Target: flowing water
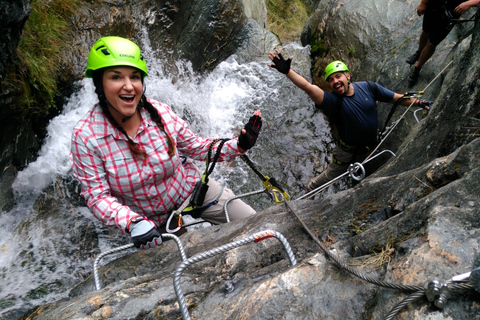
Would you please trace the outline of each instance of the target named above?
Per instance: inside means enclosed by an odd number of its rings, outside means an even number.
[[[71,190],[61,186],[71,180],[69,155],[71,130],[77,121],[96,101],[93,84],[89,78],[78,83],[79,90],[70,97],[61,114],[52,120],[48,127],[48,133],[37,159],[18,175],[14,185],[16,206],[10,212],[1,212],[0,237],[0,315],[19,309],[28,308],[67,297],[70,289],[92,272],[93,258],[98,252],[107,250],[130,241],[120,231],[106,228],[92,217],[88,209],[80,204],[68,206],[58,201],[59,197],[75,197]],[[322,170],[332,141],[329,128],[320,112],[316,111],[312,102],[282,74],[266,65],[270,62],[266,56],[253,61],[240,63],[236,56],[232,56],[207,75],[201,76],[195,74],[187,61],[178,61],[176,66],[180,73],[174,77],[162,72],[161,63],[156,53],[151,51],[147,39],[142,42],[150,75],[145,79],[147,96],[164,102],[188,122],[193,131],[204,137],[232,138],[238,136],[240,130],[256,108],[262,111],[264,124],[256,146],[247,155],[264,175],[275,178],[288,192],[293,199],[302,195],[305,185],[312,176]],[[237,195],[262,189],[261,180],[239,159],[231,163],[217,163],[212,177],[233,190]],[[293,43],[286,46],[285,51],[295,56],[293,67],[308,78],[310,65],[309,50]],[[263,193],[243,199],[259,211],[275,204]],[[93,243],[87,242],[86,234],[95,234]]]

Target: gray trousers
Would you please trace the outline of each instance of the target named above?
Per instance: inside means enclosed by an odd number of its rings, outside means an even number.
[[[224,205],[227,199],[234,197],[235,195],[230,189],[224,188],[217,204],[213,205],[208,208],[201,214],[201,218],[204,220],[214,224],[226,223],[226,218],[224,210]],[[230,221],[233,221],[248,217],[256,213],[255,210],[240,199],[229,201],[227,209]],[[208,185],[209,187],[205,199],[204,204],[210,203],[216,199],[223,188],[218,182],[210,178],[209,179]]]
[[[346,151],[341,148],[337,145],[334,149],[333,153],[333,157],[342,163],[342,164],[335,163],[334,161],[330,162],[326,170],[322,172],[319,176],[315,177],[309,181],[306,192],[309,192],[332,180],[347,171],[350,163],[357,162],[362,162],[367,156],[367,149],[361,150],[364,152],[358,154],[355,152]]]

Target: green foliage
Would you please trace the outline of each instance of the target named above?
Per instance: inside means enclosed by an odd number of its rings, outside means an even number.
[[[24,104],[27,108],[22,112],[32,114],[44,113],[49,108],[53,106],[53,99],[57,91],[57,76],[60,69],[62,55],[62,51],[66,49],[66,35],[69,28],[68,23],[68,19],[77,7],[77,0],[34,0],[32,3],[32,10],[28,19],[25,24],[17,50],[19,58],[19,68],[24,81]]]
[[[304,25],[311,14],[311,9],[308,5],[310,1],[306,0],[267,0],[266,3],[268,15],[267,18],[268,29],[279,37],[282,42],[287,42],[298,39],[300,35]]]
[[[329,51],[329,50],[326,46],[324,40],[313,41],[312,39],[311,48],[311,54],[312,58],[321,57],[326,55]]]

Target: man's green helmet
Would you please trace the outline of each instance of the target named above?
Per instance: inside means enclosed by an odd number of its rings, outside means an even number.
[[[332,74],[338,72],[346,72],[350,73],[350,71],[344,62],[337,60],[338,61],[334,61],[327,65],[327,66],[325,69],[325,80],[327,80],[328,82],[328,77]]]
[[[125,38],[114,36],[99,38],[92,48],[89,53],[85,75],[88,79],[93,77],[93,71],[103,68],[114,66],[127,66],[134,67],[141,70],[144,74],[144,76],[147,76],[147,67],[142,55],[139,47],[133,42]]]

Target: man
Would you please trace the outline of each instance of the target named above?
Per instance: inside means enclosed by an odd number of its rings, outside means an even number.
[[[478,6],[480,0],[470,0],[466,1],[460,0],[422,0],[417,9],[417,14],[420,16],[424,15],[421,35],[420,36],[418,49],[414,54],[407,58],[406,62],[411,65],[415,64],[409,75],[408,81],[409,87],[417,83],[419,77],[420,71],[422,67],[434,53],[438,44],[445,39],[452,29],[454,25],[452,19],[457,19],[470,8]]]
[[[373,150],[377,143],[378,120],[376,110],[376,100],[384,102],[394,103],[401,98],[399,103],[406,106],[413,104],[428,110],[434,101],[419,100],[414,98],[404,98],[404,94],[399,94],[387,89],[376,83],[364,81],[352,83],[350,71],[342,61],[334,61],[325,68],[325,78],[328,82],[333,93],[324,91],[319,87],[310,83],[290,68],[293,55],[286,61],[276,49],[276,53],[270,52],[269,57],[273,64],[269,65],[285,75],[298,87],[307,93],[316,105],[329,115],[338,131],[338,135],[331,162],[328,167],[321,175],[310,180],[306,189],[307,193],[346,172],[350,163],[363,161],[368,154],[368,150]]]

